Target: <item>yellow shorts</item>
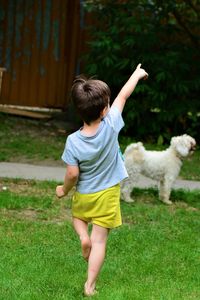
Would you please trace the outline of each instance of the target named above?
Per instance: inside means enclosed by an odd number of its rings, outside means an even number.
[[[72,200],[72,213],[73,217],[78,218],[89,223],[90,222],[106,228],[114,228],[120,226],[122,223],[120,205],[120,185],[118,184],[110,188],[95,193],[89,194],[82,194],[76,191]]]

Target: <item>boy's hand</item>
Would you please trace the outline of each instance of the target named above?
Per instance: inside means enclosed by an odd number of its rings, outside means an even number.
[[[148,74],[145,70],[141,68],[141,63],[139,64],[138,65],[135,71],[134,72],[138,77],[139,80],[143,78],[145,81],[148,77]]]
[[[63,185],[60,185],[56,187],[56,194],[58,198],[61,198],[65,196],[64,190],[63,189]]]

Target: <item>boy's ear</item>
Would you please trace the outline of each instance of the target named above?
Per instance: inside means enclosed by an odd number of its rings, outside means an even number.
[[[107,112],[108,108],[108,106],[107,106],[101,111],[100,116],[103,117],[104,117]]]

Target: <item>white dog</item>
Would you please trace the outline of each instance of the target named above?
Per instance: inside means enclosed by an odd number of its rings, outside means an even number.
[[[163,151],[150,151],[146,150],[141,142],[130,144],[125,150],[124,154],[125,164],[129,177],[128,179],[121,183],[121,197],[124,201],[129,202],[135,201],[131,198],[131,193],[135,182],[137,181],[139,174],[149,177],[159,182],[159,197],[161,201],[167,204],[171,204],[173,203],[169,200],[172,186],[178,175],[180,171],[182,164],[182,160],[193,153],[195,149],[196,143],[195,139],[188,135],[186,134],[180,136],[174,137],[171,140],[170,147]]]

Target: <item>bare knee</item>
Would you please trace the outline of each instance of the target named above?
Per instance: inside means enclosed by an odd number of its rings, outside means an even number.
[[[91,237],[90,235],[92,245],[100,245],[98,246],[105,244],[106,244],[109,231],[109,229],[105,228],[95,224],[93,224],[92,232],[91,233]]]

